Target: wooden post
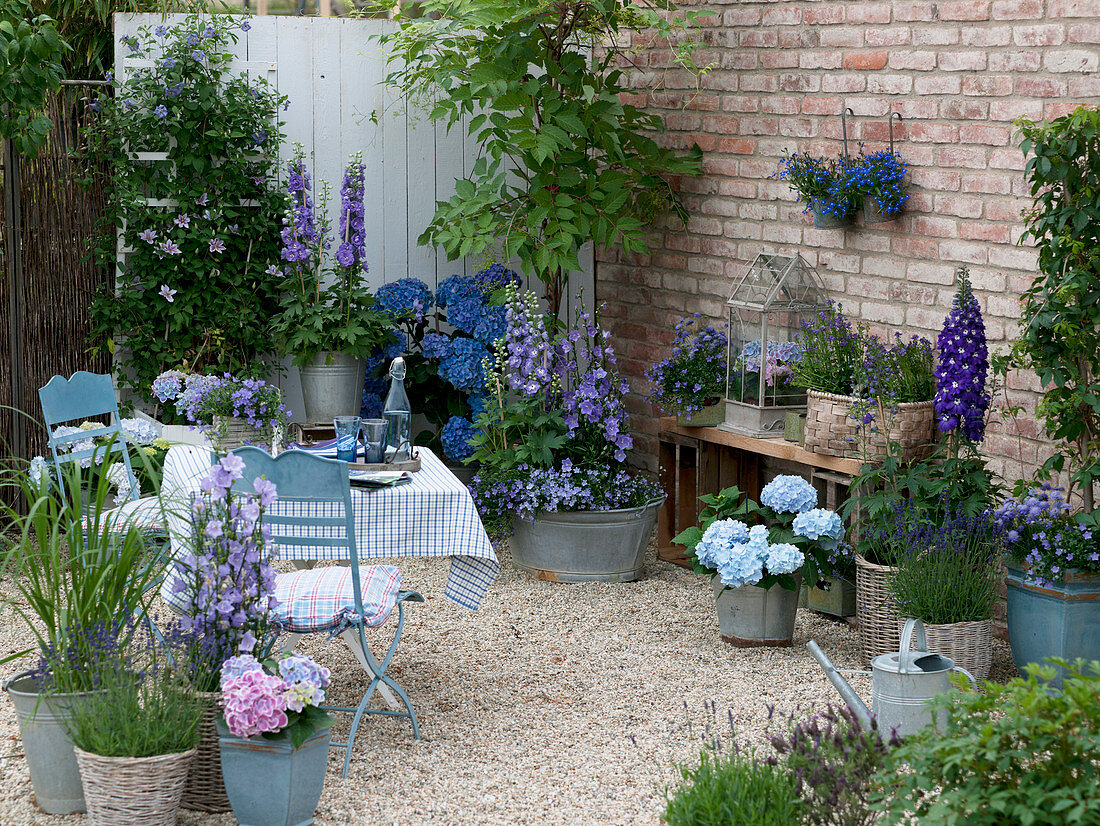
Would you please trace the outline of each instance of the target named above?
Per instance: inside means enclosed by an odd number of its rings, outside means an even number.
[[[335,0],[317,0],[321,17],[328,17],[332,16],[332,5]]]
[[[23,337],[24,327],[23,297],[24,289],[21,240],[22,225],[21,206],[20,158],[12,142],[4,139],[2,148],[4,176],[3,194],[5,210],[4,241],[6,252],[6,285],[8,293],[8,353],[11,384],[12,429],[10,446],[14,456],[27,459],[26,418],[21,413],[25,399],[24,383]]]

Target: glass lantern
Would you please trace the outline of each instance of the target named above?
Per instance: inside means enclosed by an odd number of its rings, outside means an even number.
[[[805,410],[806,391],[790,383],[790,364],[801,356],[795,341],[803,320],[826,305],[825,292],[817,272],[800,254],[784,255],[761,252],[737,275],[728,301],[729,325],[725,428],[744,435],[770,437],[782,434],[787,412]]]

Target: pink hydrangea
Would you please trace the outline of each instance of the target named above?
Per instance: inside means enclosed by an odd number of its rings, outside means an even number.
[[[245,737],[266,732],[279,731],[288,724],[287,711],[286,685],[285,680],[254,669],[224,682],[222,686],[222,702],[227,726],[235,736]]]

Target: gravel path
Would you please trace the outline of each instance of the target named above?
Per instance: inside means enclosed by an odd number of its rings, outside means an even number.
[[[500,577],[478,612],[472,613],[443,598],[447,565],[437,560],[401,560],[405,583],[425,594],[427,604],[410,606],[405,634],[390,671],[410,694],[421,723],[422,741],[413,741],[407,723],[369,718],[361,726],[348,780],[341,779],[343,751],[333,751],[316,824],[658,824],[665,788],[675,781],[673,762],[693,757],[706,715],[703,704],[714,701],[723,732],[731,714],[739,742],[762,743],[769,703],[786,712],[839,699],[803,645],[814,637],[838,667],[859,668],[858,637],[849,626],[800,610],[792,649],[737,650],[720,641],[710,585],[703,578],[655,559],[651,547],[644,579],[636,583],[565,585],[538,581],[515,570],[504,551]],[[34,806],[12,705],[0,699],[0,824],[55,826],[82,822],[82,816],[46,817]],[[355,704],[366,685],[343,644],[305,640],[300,649],[317,657],[334,672],[333,702]],[[0,622],[0,656],[25,648],[29,637],[11,612]],[[231,826],[235,818],[183,812],[180,824]],[[993,676],[1002,679],[1014,673],[1006,644],[996,643]],[[866,696],[871,680],[857,678],[856,687]],[[20,670],[20,663],[8,663],[6,674]]]

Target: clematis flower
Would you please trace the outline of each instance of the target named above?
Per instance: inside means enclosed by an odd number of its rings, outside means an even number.
[[[162,284],[158,293],[169,303],[174,303],[174,298],[177,293],[175,289],[170,288],[167,284]]]

